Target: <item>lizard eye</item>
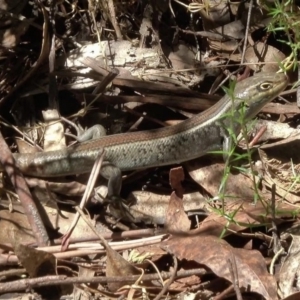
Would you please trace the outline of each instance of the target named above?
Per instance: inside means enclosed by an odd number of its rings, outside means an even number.
[[[265,83],[260,84],[259,88],[263,91],[269,90],[269,89],[273,87],[272,83],[268,82],[263,82]]]

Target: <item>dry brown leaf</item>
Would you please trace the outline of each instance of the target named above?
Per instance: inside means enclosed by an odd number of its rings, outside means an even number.
[[[285,221],[289,218],[292,219],[293,217],[293,213],[294,208],[290,205],[283,203],[278,203],[276,210],[276,214],[275,218],[272,217],[270,208],[265,202],[264,206],[261,202],[257,202],[256,204],[252,203],[234,204],[235,203],[226,204],[225,213],[228,215],[234,213],[234,222],[229,222],[227,217],[221,215],[214,212],[211,212],[207,218],[198,226],[200,227],[190,232],[194,235],[201,234],[213,235],[219,237],[223,234],[227,235],[233,232],[239,232],[244,230],[253,226],[257,227],[257,225],[262,224],[262,227],[272,223],[271,222],[272,219],[276,224],[280,224]],[[225,233],[224,232],[225,227],[227,229]]]
[[[192,287],[193,285],[197,285],[201,283],[201,278],[198,276],[194,275],[183,278],[180,278],[176,279],[172,284],[171,283],[170,290],[185,290]]]
[[[106,276],[110,277],[113,276],[122,276],[125,278],[129,275],[137,275],[141,274],[141,271],[132,265],[127,261],[117,252],[107,245],[107,255]],[[124,282],[114,282],[116,283],[111,282],[113,283],[108,283],[108,286],[111,291],[115,291],[128,283]]]
[[[177,233],[180,232],[185,232],[189,230],[191,225],[191,222],[185,212],[183,206],[182,199],[176,196],[175,192],[173,192],[170,197],[169,205],[167,211],[166,210],[165,227],[168,232],[173,232]]]
[[[136,222],[141,222],[155,224],[164,224],[165,222],[166,211],[169,204],[170,197],[165,195],[161,195],[153,193],[146,191],[133,191],[127,199],[128,203],[132,203],[132,205],[128,207],[129,212],[134,218]],[[183,197],[183,204],[185,212],[192,211],[197,211],[204,210],[207,205],[206,199],[198,192],[186,194]],[[111,213],[115,216],[117,214],[117,210]],[[110,211],[112,211],[113,207],[109,207]]]
[[[209,236],[204,236],[174,237],[170,240],[163,243],[162,247],[166,249],[175,255],[180,259],[185,259],[190,261],[194,261],[198,263],[206,266],[212,270],[215,274],[226,279],[231,282],[233,279],[230,273],[228,258],[233,256],[237,266],[238,280],[240,288],[249,291],[259,293],[268,300],[277,300],[277,286],[275,278],[268,273],[267,270],[265,261],[260,252],[254,250],[236,249],[231,246],[225,241],[217,237],[207,235]]]
[[[220,185],[224,176],[224,163],[220,163],[211,161],[208,157],[205,161],[203,159],[195,160],[186,164],[190,175],[194,180],[213,196],[216,196],[218,193]],[[249,201],[249,202],[253,201],[253,197],[254,193],[252,180],[248,177],[240,173],[236,174],[230,174],[226,183],[226,192],[225,190],[226,197],[226,201],[235,200]]]
[[[256,71],[260,70],[266,72],[274,72],[278,71],[279,67],[278,62],[280,62],[284,60],[285,56],[281,51],[270,45],[261,42],[257,42],[255,45],[248,47],[245,53],[245,58],[246,62],[250,63],[249,66],[252,70]],[[267,63],[263,65],[261,64],[256,65],[257,62],[262,63],[262,62]]]
[[[10,212],[6,209],[0,210],[0,226],[2,229],[0,232],[0,243],[10,243],[14,240],[10,233],[14,232],[20,236],[22,244],[32,243],[36,242],[31,229],[28,223],[27,218],[23,212],[23,209],[19,203],[12,205],[14,211]],[[45,207],[46,212],[43,217],[44,222],[50,222],[51,224],[49,228],[59,228],[59,232],[63,234],[69,229],[70,223],[74,217],[74,213],[66,212],[58,212],[57,210],[50,207]],[[80,218],[74,231],[71,238],[78,239],[82,239],[82,237],[93,239],[99,238],[93,233],[84,220]],[[96,224],[96,228],[100,233],[111,232],[105,227],[100,223]],[[4,204],[4,200],[1,201],[2,208]]]
[[[177,167],[179,168],[172,168],[170,171],[169,178],[170,184],[172,188],[176,193],[177,196],[181,198],[183,197],[183,195],[184,191],[182,186],[181,183],[184,179],[184,172],[182,167]]]
[[[37,250],[31,247],[25,246],[19,243],[18,239],[16,239],[13,246],[14,247],[14,251],[18,258],[20,263],[24,267],[31,278],[40,277],[50,275],[57,275],[56,264],[56,259],[54,255],[45,251]],[[58,296],[61,292],[60,286],[56,285],[56,286],[37,288],[38,292],[45,296],[52,298],[52,295]]]

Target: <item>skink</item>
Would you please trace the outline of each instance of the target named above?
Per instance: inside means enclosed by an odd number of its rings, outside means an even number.
[[[253,118],[262,108],[266,104],[276,97],[288,85],[288,78],[283,74],[261,73],[237,83],[234,90],[233,98],[227,95],[209,109],[188,119],[176,125],[164,128],[146,131],[112,135],[74,145],[63,150],[30,154],[14,154],[17,166],[24,174],[39,177],[50,177],[83,173],[90,171],[101,148],[105,148],[105,160],[114,165],[122,171],[181,163],[201,156],[209,152],[222,149],[227,150],[225,142],[228,138],[228,133],[226,129],[233,120],[235,133],[239,130],[239,125],[234,121],[240,117],[242,106],[244,111],[242,115],[245,122]],[[231,110],[235,113],[232,117],[227,117]],[[0,167],[3,171],[3,166]]]

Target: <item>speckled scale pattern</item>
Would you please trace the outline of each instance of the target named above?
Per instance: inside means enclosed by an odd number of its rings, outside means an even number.
[[[246,120],[253,118],[261,109],[264,105],[272,100],[287,86],[288,80],[284,74],[262,73],[237,83],[234,92],[234,102],[226,95],[216,104],[204,112],[197,115],[174,126],[153,130],[107,136],[72,146],[63,150],[30,154],[14,154],[17,165],[24,174],[40,177],[49,177],[83,173],[90,171],[99,152],[103,147],[105,151],[105,160],[110,162],[122,170],[129,170],[180,163],[199,157],[210,151],[223,149],[222,143],[227,133],[225,128],[228,124],[228,120],[220,117],[232,110],[235,112],[234,118],[238,118],[238,114],[241,103],[245,103],[247,108],[245,114]],[[235,132],[239,130],[239,126],[235,126]]]

